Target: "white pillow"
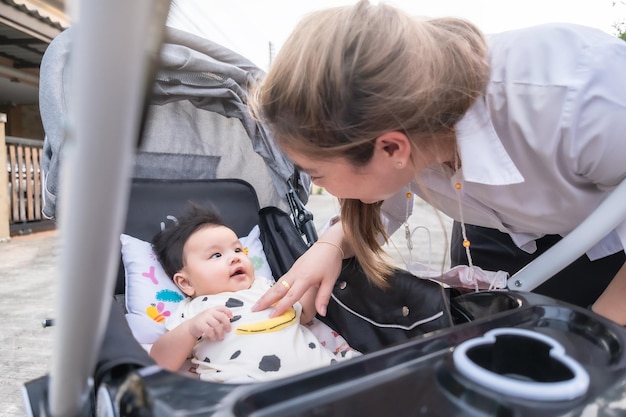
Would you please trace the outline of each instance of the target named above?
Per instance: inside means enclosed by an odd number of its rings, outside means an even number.
[[[164,321],[176,308],[177,304],[183,299],[184,295],[164,272],[153,251],[150,243],[122,233],[120,237],[121,244],[122,260],[125,270],[125,301],[127,313],[126,318],[134,336],[139,343],[146,344],[152,344],[159,336],[165,332]],[[248,255],[254,266],[256,276],[273,279],[259,236],[259,228],[257,224],[250,232],[248,236],[240,238],[243,247],[248,249]]]

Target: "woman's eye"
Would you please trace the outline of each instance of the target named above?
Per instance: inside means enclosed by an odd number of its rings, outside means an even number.
[[[220,253],[215,253],[211,255],[210,258],[211,259],[215,259],[220,257],[223,255]]]

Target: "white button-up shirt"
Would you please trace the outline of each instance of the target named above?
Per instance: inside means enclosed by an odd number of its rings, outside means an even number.
[[[626,42],[598,30],[569,24],[550,24],[489,36],[490,79],[485,92],[456,126],[458,146],[462,167],[455,173],[443,166],[432,166],[422,172],[421,177],[426,193],[416,185],[411,186],[414,192],[454,219],[460,220],[459,199],[465,223],[497,229],[510,235],[519,247],[530,253],[536,250],[535,240],[547,234],[566,235],[588,216],[626,176]],[[622,222],[615,230],[586,253],[592,260],[620,251],[626,244],[626,222]],[[402,213],[389,208],[394,204],[386,204],[387,214],[394,218]],[[460,192],[454,189],[455,182],[463,184]]]

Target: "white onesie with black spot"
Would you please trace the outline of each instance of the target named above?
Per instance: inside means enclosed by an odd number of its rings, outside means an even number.
[[[231,331],[226,333],[223,341],[212,341],[206,338],[202,339],[194,346],[192,362],[197,365],[197,372],[203,380],[218,382],[241,382],[264,381],[284,377],[327,365],[352,356],[352,351],[335,354],[321,345],[312,332],[300,323],[301,305],[297,302],[293,311],[282,316],[283,320],[279,323],[275,320],[269,321],[272,309],[251,313],[251,308],[271,286],[272,282],[264,278],[257,277],[249,289],[206,296],[199,296],[193,299],[188,297],[181,302],[175,313],[165,321],[166,329],[171,330],[183,322],[208,308],[218,305],[224,305],[231,309],[233,314]]]

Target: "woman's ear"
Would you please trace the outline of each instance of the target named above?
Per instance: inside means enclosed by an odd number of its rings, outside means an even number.
[[[173,276],[173,281],[182,292],[188,296],[191,297],[194,295],[195,291],[191,283],[182,272],[178,272]]]
[[[411,143],[408,137],[404,133],[397,131],[391,131],[381,135],[376,139],[375,148],[375,152],[379,152],[382,157],[387,159],[398,168],[403,168],[409,163],[411,155]]]

